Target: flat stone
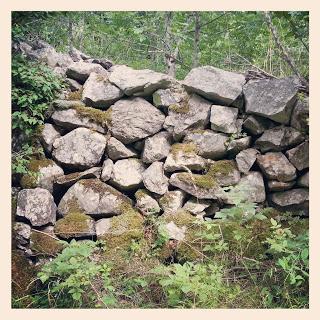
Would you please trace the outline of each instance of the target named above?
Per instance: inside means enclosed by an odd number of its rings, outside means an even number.
[[[254,115],[250,115],[244,120],[243,125],[244,129],[248,131],[250,134],[254,135],[258,135],[271,128],[275,126],[276,124],[272,121],[269,119]]]
[[[116,160],[134,157],[138,157],[138,153],[132,148],[126,146],[120,141],[115,138],[111,137],[107,142],[107,153],[109,158],[115,161]]]
[[[168,191],[159,199],[159,203],[161,207],[164,212],[164,214],[172,214],[177,213],[178,209],[182,208],[184,200],[186,196],[185,192],[181,190],[175,190],[173,191]]]
[[[54,149],[52,153],[53,158],[61,165],[71,169],[78,169],[83,170],[95,166],[99,164],[104,153],[106,145],[106,138],[101,134],[93,131],[86,128],[77,128],[62,137],[55,140],[53,144]]]
[[[297,185],[302,187],[309,188],[309,171],[306,173],[297,180]]]
[[[283,191],[291,189],[295,184],[295,181],[285,182],[283,182],[275,180],[270,180],[272,181],[268,181],[268,187],[269,191],[275,192],[276,191]]]
[[[211,121],[211,129],[217,131],[225,133],[236,133],[237,129],[236,122],[238,114],[238,109],[236,108],[227,107],[218,105],[212,105],[211,110],[210,123]]]
[[[162,195],[166,193],[168,191],[169,179],[165,176],[162,162],[154,162],[143,172],[142,177],[144,185],[148,190],[154,193]]]
[[[45,189],[39,188],[33,189],[25,189],[20,191],[18,195],[17,204],[16,216],[20,218],[25,218],[30,222],[32,226],[42,226],[48,224],[54,224],[56,220],[56,212],[57,208],[54,201],[53,197],[49,191]]]
[[[200,214],[206,209],[210,207],[211,203],[211,201],[207,200],[203,200],[192,197],[184,204],[183,209],[186,210],[194,215],[196,215]]]
[[[167,108],[171,105],[181,102],[184,96],[184,94],[182,93],[176,92],[170,88],[166,89],[159,89],[153,93],[153,104],[157,107]]]
[[[236,160],[239,171],[246,174],[246,172],[247,174],[255,162],[258,154],[259,154],[259,151],[255,149],[251,148],[240,151],[236,156]]]
[[[227,105],[231,105],[242,93],[242,88],[245,83],[245,79],[244,75],[237,73],[227,71],[209,66],[203,66],[191,70],[186,77],[183,82],[184,85],[189,92],[194,92],[202,96],[219,104]]]
[[[133,98],[117,101],[111,108],[111,119],[109,128],[113,136],[125,144],[131,143],[147,137],[153,135],[162,129],[165,119],[165,115],[147,101],[141,98]]]
[[[300,171],[304,169],[309,167],[309,141],[306,141],[294,148],[287,151],[286,154],[290,162]]]
[[[247,113],[255,114],[283,124],[289,124],[291,115],[297,96],[297,87],[293,78],[283,78],[281,79],[267,79],[250,81],[244,86],[243,90],[245,99],[246,111]]]
[[[45,123],[41,132],[40,140],[45,150],[49,153],[53,152],[52,151],[52,147],[53,143],[56,139],[61,137],[61,135],[59,131],[51,124],[47,123]]]
[[[113,169],[113,165],[114,165],[113,161],[110,159],[106,159],[103,163],[102,167],[101,180],[105,182],[108,181],[111,177]]]
[[[80,83],[84,83],[89,77],[92,72],[94,72],[102,75],[106,75],[108,74],[106,70],[101,66],[97,64],[94,64],[81,61],[77,61],[79,62],[74,62],[68,66],[66,73],[68,77],[77,81]]]
[[[143,215],[147,216],[155,214],[159,214],[161,210],[159,205],[157,201],[150,195],[147,190],[140,189],[135,193],[136,203],[136,207],[139,211]]]
[[[257,162],[262,171],[267,178],[271,180],[277,180],[283,182],[293,181],[296,177],[296,169],[289,161],[281,152],[269,152],[264,155],[257,155]]]

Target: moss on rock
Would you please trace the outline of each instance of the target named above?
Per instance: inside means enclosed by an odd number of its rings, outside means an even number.
[[[111,120],[111,112],[110,108],[106,111],[104,111],[97,109],[85,106],[78,105],[71,108],[75,109],[80,117],[83,117],[88,118],[97,123],[103,126],[103,125],[108,124]]]
[[[66,96],[66,100],[81,100],[82,98],[83,88],[80,89],[73,92],[68,93],[67,98]]]

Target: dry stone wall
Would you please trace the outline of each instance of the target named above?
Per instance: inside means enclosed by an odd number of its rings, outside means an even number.
[[[46,159],[32,160],[34,172],[40,172],[39,176],[23,176],[21,180],[21,190],[17,193],[16,230],[19,246],[31,254],[33,249],[25,249],[31,235],[30,227],[62,239],[96,237],[109,233],[114,217],[123,215],[132,210],[143,216],[173,214],[181,208],[202,219],[208,217],[213,218],[219,208],[233,204],[223,186],[240,186],[247,189],[247,199],[262,206],[273,206],[282,211],[290,211],[294,214],[308,216],[309,183],[308,98],[298,92],[298,84],[296,78],[247,80],[244,75],[208,66],[192,69],[183,81],[178,81],[160,73],[149,70],[136,70],[124,65],[113,65],[111,61],[104,59],[93,59],[74,49],[70,55],[58,53],[50,46],[42,42],[37,45],[18,44],[18,49],[28,56],[45,62],[65,78],[70,88],[53,104],[51,114],[43,128],[40,140],[46,152]]]

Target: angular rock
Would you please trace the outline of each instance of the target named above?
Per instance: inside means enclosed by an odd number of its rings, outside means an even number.
[[[171,105],[169,109],[169,115],[165,118],[164,128],[178,138],[183,137],[188,129],[204,129],[209,122],[211,104],[206,100],[195,94],[193,94],[188,101],[185,101],[179,105]]]
[[[113,62],[111,60],[103,58],[98,58],[100,59],[95,58],[88,61],[92,62],[90,63],[95,63],[101,65],[104,69],[108,70],[113,66]]]
[[[278,209],[284,211],[298,211],[302,210],[304,214],[304,215],[308,215],[309,198],[309,194],[308,189],[298,188],[296,189],[292,189],[287,191],[281,192],[272,193],[270,197],[270,203]]]
[[[272,181],[268,181],[268,187],[269,191],[273,191],[271,192],[278,191],[284,191],[290,189],[295,185],[295,181],[285,182],[283,182],[275,180],[270,180]]]
[[[81,61],[77,61],[79,62],[74,62],[70,65],[68,67],[66,73],[68,77],[77,81],[80,83],[84,83],[88,78],[92,72],[103,75],[108,75],[107,71],[101,66],[97,64],[88,63]]]
[[[309,141],[306,141],[294,148],[287,151],[286,154],[290,162],[300,171],[304,169],[309,167]]]
[[[165,230],[168,235],[169,239],[177,240],[178,241],[182,241],[185,237],[185,235],[187,228],[186,226],[179,227],[172,221],[164,225]]]
[[[60,215],[64,216],[74,212],[81,212],[94,217],[109,217],[114,215],[118,215],[123,213],[126,207],[131,207],[132,201],[117,190],[97,179],[83,179],[71,186],[62,198],[58,206],[58,211]]]
[[[89,58],[91,57],[86,54],[82,52],[74,47],[73,47],[69,50],[69,54],[73,61],[76,62],[84,60],[86,60],[91,59]]]
[[[294,107],[292,112],[290,125],[294,128],[302,132],[308,132],[309,130],[309,98],[307,97],[299,98],[299,96],[297,102]]]
[[[64,136],[55,140],[53,144],[54,149],[52,153],[53,158],[59,163],[63,166],[72,169],[86,169],[95,166],[100,163],[102,156],[104,153],[106,145],[106,138],[101,134],[93,131],[86,128],[77,128],[72,131]]]
[[[237,130],[236,122],[238,113],[238,109],[236,108],[227,107],[218,105],[212,105],[211,110],[210,120],[211,124],[211,129],[217,131],[225,133],[235,133],[239,130]]]
[[[302,187],[309,188],[309,171],[306,173],[297,180],[297,185]]]
[[[183,82],[184,85],[189,92],[194,92],[202,96],[219,104],[226,105],[231,105],[242,93],[242,88],[245,83],[245,79],[244,75],[223,70],[209,66],[203,66],[191,70],[186,77]]]
[[[227,144],[227,153],[233,157],[242,151],[249,148],[251,143],[251,137],[249,136],[233,140],[228,143]]]
[[[99,237],[104,235],[108,233],[111,227],[111,218],[102,218],[104,219],[99,219],[95,224],[95,229],[97,237]]]
[[[159,199],[159,203],[161,207],[161,208],[164,212],[164,214],[172,214],[176,213],[178,209],[182,208],[183,204],[186,194],[184,191],[180,190],[176,190],[172,191],[168,191]]]
[[[184,97],[184,95],[185,94],[176,92],[170,88],[168,89],[159,89],[153,93],[153,104],[157,107],[167,108],[171,105],[176,104],[181,102]]]
[[[134,95],[135,96],[147,96],[151,94],[158,89],[163,89],[168,87],[170,83],[170,79],[167,75],[150,70],[146,69],[142,70],[135,70],[131,68],[124,65],[116,65],[118,66],[113,66],[110,70],[111,73],[109,77],[109,81],[114,84],[118,87],[128,96]]]
[[[141,139],[143,140],[136,141],[133,145],[134,149],[140,152],[142,152],[145,144],[145,139]]]
[[[285,78],[281,79],[266,79],[253,81],[249,81],[243,88],[247,113],[255,114],[283,124],[289,124],[292,110],[297,98],[297,88],[295,82],[292,78]]]
[[[296,169],[289,161],[281,152],[269,152],[264,155],[257,155],[257,162],[262,171],[267,178],[273,180],[277,180],[283,182],[293,181],[296,177]]]
[[[31,228],[28,224],[20,222],[15,222],[13,226],[13,230],[17,247],[21,249],[22,249],[29,244],[31,232]]]
[[[254,115],[250,115],[245,119],[243,123],[243,127],[251,134],[254,135],[258,135],[271,128],[275,126],[276,125],[273,121],[269,120],[269,119]]]
[[[107,141],[107,153],[109,158],[115,161],[116,160],[134,157],[138,157],[138,153],[132,148],[125,146],[122,142],[112,137]]]
[[[160,207],[158,203],[147,191],[147,190],[140,189],[135,193],[136,203],[136,207],[143,215],[147,216],[153,214],[157,214],[161,211]]]
[[[111,177],[112,172],[113,168],[113,161],[110,159],[106,159],[103,163],[101,176],[101,180],[105,182],[108,181]]]
[[[222,159],[227,154],[226,147],[226,143],[228,139],[227,135],[220,133],[216,133],[210,130],[193,130],[189,132],[188,131],[183,141],[184,143],[193,142],[197,147],[197,151],[198,155],[208,159],[217,160]]]
[[[109,127],[113,136],[125,144],[128,144],[147,137],[153,135],[161,130],[165,119],[165,115],[155,107],[145,100],[141,98],[132,98],[118,101],[111,107],[111,117]]]
[[[273,151],[281,151],[287,149],[292,146],[296,145],[300,143],[304,140],[304,136],[297,130],[291,127],[278,126],[274,128],[266,130],[261,137],[257,139],[254,146],[262,152]]]
[[[65,110],[58,110],[53,113],[51,117],[55,124],[67,129],[72,130],[79,127],[82,127],[94,130],[101,133],[105,134],[106,132],[106,128],[98,122],[93,119],[93,118],[89,116],[89,112],[88,113],[88,115],[84,115],[76,109],[67,109]],[[88,112],[90,109],[88,107]]]
[[[194,215],[196,215],[200,214],[206,209],[210,207],[211,203],[211,201],[207,200],[201,200],[194,197],[192,197],[187,201],[183,207],[183,209],[188,211]]]
[[[109,82],[108,77],[103,75],[92,72],[89,77],[86,81],[83,87],[82,97],[82,101],[88,106],[95,107],[101,109],[105,109],[121,98],[124,94],[119,88],[113,85]]]
[[[109,183],[113,185],[121,190],[133,190],[139,188],[142,184],[142,175],[146,168],[140,159],[135,159],[132,158],[128,159],[119,160],[114,164],[113,169]]]
[[[69,87],[72,92],[81,90],[82,89],[82,85],[75,80],[70,78],[66,78],[65,80],[67,83]]]
[[[162,131],[158,133],[151,137],[146,138],[145,141],[143,150],[142,155],[142,161],[146,163],[150,163],[161,160],[165,158],[166,158],[170,151],[172,142],[172,138],[170,133],[165,131]]]
[[[47,123],[45,123],[41,132],[40,140],[45,150],[49,153],[51,153],[52,149],[53,141],[54,143],[55,139],[62,137],[61,136],[60,132],[51,124]]]
[[[259,154],[259,151],[255,149],[251,148],[240,151],[236,156],[236,160],[239,171],[246,174],[246,172],[247,174],[255,162],[258,154]]]
[[[216,183],[220,186],[228,186],[237,184],[240,180],[240,173],[237,168],[236,164],[234,160],[220,160],[215,162],[210,166],[208,173],[210,175],[208,176],[213,178]]]
[[[142,177],[144,185],[148,190],[154,193],[162,195],[166,193],[168,191],[169,179],[165,176],[162,162],[154,162],[143,172]]]
[[[25,189],[20,191],[18,195],[17,204],[16,216],[19,218],[24,218],[28,220],[32,226],[42,226],[48,224],[54,224],[56,220],[56,212],[57,208],[54,201],[53,197],[48,190],[40,188],[33,189]]]

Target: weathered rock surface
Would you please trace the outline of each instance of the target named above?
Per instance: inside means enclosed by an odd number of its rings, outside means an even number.
[[[228,139],[227,135],[221,133],[217,133],[210,130],[193,130],[189,132],[188,131],[183,141],[185,143],[191,142],[196,145],[198,155],[202,156],[202,157],[214,160],[218,160],[223,158],[227,154],[226,148],[226,143]]]
[[[269,119],[254,115],[250,115],[245,119],[243,123],[243,127],[251,134],[254,135],[258,135],[271,128],[275,126],[276,124],[272,121]]]
[[[300,177],[299,178],[297,181],[297,185],[302,187],[309,188],[309,172],[307,172],[307,173]]]
[[[186,88],[189,92],[194,92],[205,97],[206,98],[220,104],[226,105],[230,105],[240,96],[242,92],[242,88],[245,83],[245,79],[244,75],[223,70],[209,66],[205,66],[192,69],[188,74],[184,80],[183,83]]]
[[[122,142],[112,137],[107,141],[107,153],[109,158],[115,161],[116,160],[134,157],[138,157],[138,153],[132,148],[125,146]]]
[[[182,241],[185,237],[185,235],[187,228],[186,226],[179,227],[172,221],[170,221],[170,222],[164,225],[165,230],[168,235],[169,239],[180,241]]]
[[[275,180],[270,180],[272,181],[268,181],[268,187],[269,191],[273,191],[271,192],[278,191],[284,191],[290,189],[295,185],[295,181],[285,182],[283,182]]]
[[[309,167],[309,143],[310,142],[306,141],[296,147],[287,151],[286,154],[290,162],[300,171],[304,169]]]
[[[161,130],[165,119],[165,115],[147,101],[141,98],[132,98],[130,99],[117,101],[111,108],[111,113],[110,130],[113,136],[125,144],[128,144],[147,137],[153,135]]]
[[[259,154],[259,151],[253,148],[248,148],[250,149],[243,150],[239,152],[236,156],[236,160],[239,171],[246,174],[246,172],[247,174],[255,162],[258,154]]]
[[[67,83],[69,87],[72,92],[77,91],[82,89],[82,85],[75,80],[70,78],[66,78],[65,80]]]
[[[99,219],[95,224],[95,229],[97,237],[99,237],[105,235],[110,230],[111,226],[111,218],[102,218],[104,219]]]
[[[211,103],[208,101],[193,93],[188,101],[185,101],[179,105],[172,105],[169,109],[168,115],[165,120],[164,127],[167,131],[171,133],[178,138],[183,137],[188,129],[204,129],[209,122],[210,114]]]
[[[143,215],[147,216],[153,214],[157,214],[161,211],[160,207],[158,203],[147,191],[147,190],[140,189],[135,193],[136,203],[136,207]]]
[[[212,176],[216,183],[220,186],[228,186],[237,184],[240,180],[240,173],[237,168],[236,164],[234,160],[220,160],[213,163],[210,168],[209,171],[210,176]]]
[[[307,97],[302,98],[302,99],[298,98],[296,105],[294,107],[292,112],[290,125],[294,128],[302,132],[308,132],[309,130],[309,98]]]
[[[25,189],[20,191],[18,195],[17,204],[16,216],[20,218],[25,218],[30,222],[32,226],[42,226],[48,224],[54,224],[56,220],[56,212],[57,208],[54,201],[53,197],[48,190],[40,188],[33,189]]]
[[[227,144],[227,149],[228,155],[232,156],[233,157],[237,155],[240,152],[249,148],[251,143],[251,137],[249,136],[245,137],[244,137],[236,139],[233,140],[228,143]]]
[[[171,105],[176,104],[181,102],[184,97],[183,93],[176,92],[170,88],[168,89],[160,89],[153,93],[153,103],[156,107],[160,107],[167,108]]]
[[[296,145],[300,143],[304,140],[304,136],[297,130],[291,127],[278,126],[274,128],[266,130],[261,137],[257,139],[254,146],[262,152],[273,151],[281,151],[287,149],[292,146]]]
[[[108,74],[106,70],[101,66],[97,64],[94,64],[81,61],[77,61],[79,62],[74,62],[68,66],[66,73],[68,77],[77,81],[81,83],[84,83],[89,77],[92,72],[103,75],[107,75]]]
[[[124,94],[119,88],[113,85],[109,82],[108,77],[97,73],[93,72],[86,81],[83,87],[82,100],[86,105],[94,107],[101,109],[105,109],[121,98]]]
[[[277,208],[284,211],[290,210],[291,211],[297,211],[302,210],[306,216],[307,214],[308,216],[309,194],[308,189],[298,188],[282,192],[279,192],[271,194],[270,199],[271,204]]]
[[[294,180],[296,177],[296,169],[289,161],[281,152],[269,152],[264,155],[257,155],[257,162],[262,171],[268,179],[281,181],[282,182],[286,182]]]
[[[161,162],[154,162],[143,172],[142,177],[144,185],[148,190],[154,193],[161,195],[165,194],[168,190],[169,180],[165,175],[164,172],[163,163]]]
[[[111,159],[107,159],[103,162],[101,176],[101,180],[105,182],[109,180],[111,177],[112,172],[113,168],[113,164],[114,164],[112,160]]]
[[[194,215],[197,215],[202,213],[206,209],[210,207],[211,203],[211,201],[207,200],[203,200],[192,197],[184,204],[183,209],[186,210]]]
[[[237,129],[236,122],[238,114],[238,109],[236,108],[227,107],[218,105],[212,105],[211,110],[210,120],[211,124],[211,129],[217,131],[225,133],[236,133]]]
[[[16,243],[18,248],[23,249],[29,242],[30,241],[31,229],[30,225],[20,222],[15,222],[13,226],[13,230]]]
[[[82,101],[78,100],[69,100],[57,99],[52,102],[53,107],[57,110],[62,110],[74,108],[81,107],[85,107],[85,105]]]
[[[60,133],[52,124],[46,123],[45,123],[41,132],[40,140],[45,150],[49,153],[51,153],[52,149],[53,142],[58,138],[61,137]]]
[[[64,136],[55,140],[53,144],[54,149],[52,153],[53,158],[60,164],[68,168],[75,169],[86,169],[95,166],[100,163],[102,156],[104,153],[106,145],[106,138],[101,134],[93,131],[86,128],[77,128]]]
[[[168,87],[170,83],[170,79],[167,75],[150,70],[146,69],[142,70],[135,70],[131,68],[124,65],[116,65],[118,66],[113,66],[110,70],[111,73],[109,77],[109,81],[114,84],[118,87],[128,96],[134,95],[135,96],[147,96],[151,94],[158,89],[163,89]]]
[[[243,88],[246,106],[246,112],[262,116],[283,124],[289,124],[293,107],[296,101],[297,89],[295,82],[292,78],[285,78],[281,79],[268,79],[249,81]]]
[[[151,163],[157,161],[159,161],[165,158],[166,158],[170,151],[172,142],[172,138],[170,133],[165,131],[163,131],[158,133],[153,136],[146,138],[142,154],[142,161],[146,163]]]
[[[58,206],[58,211],[60,215],[65,216],[73,212],[81,212],[94,217],[108,217],[121,214],[126,206],[131,206],[131,200],[125,196],[119,191],[97,179],[84,179],[79,181],[69,188],[61,200]]]
[[[186,196],[185,192],[181,190],[176,190],[172,191],[168,191],[159,199],[159,203],[161,207],[164,212],[164,214],[172,214],[176,213],[178,209],[182,208],[184,200]]]
[[[140,159],[135,159],[132,158],[128,159],[118,160],[114,165],[109,183],[113,185],[121,190],[133,190],[139,188],[142,184],[142,175],[146,168]]]

